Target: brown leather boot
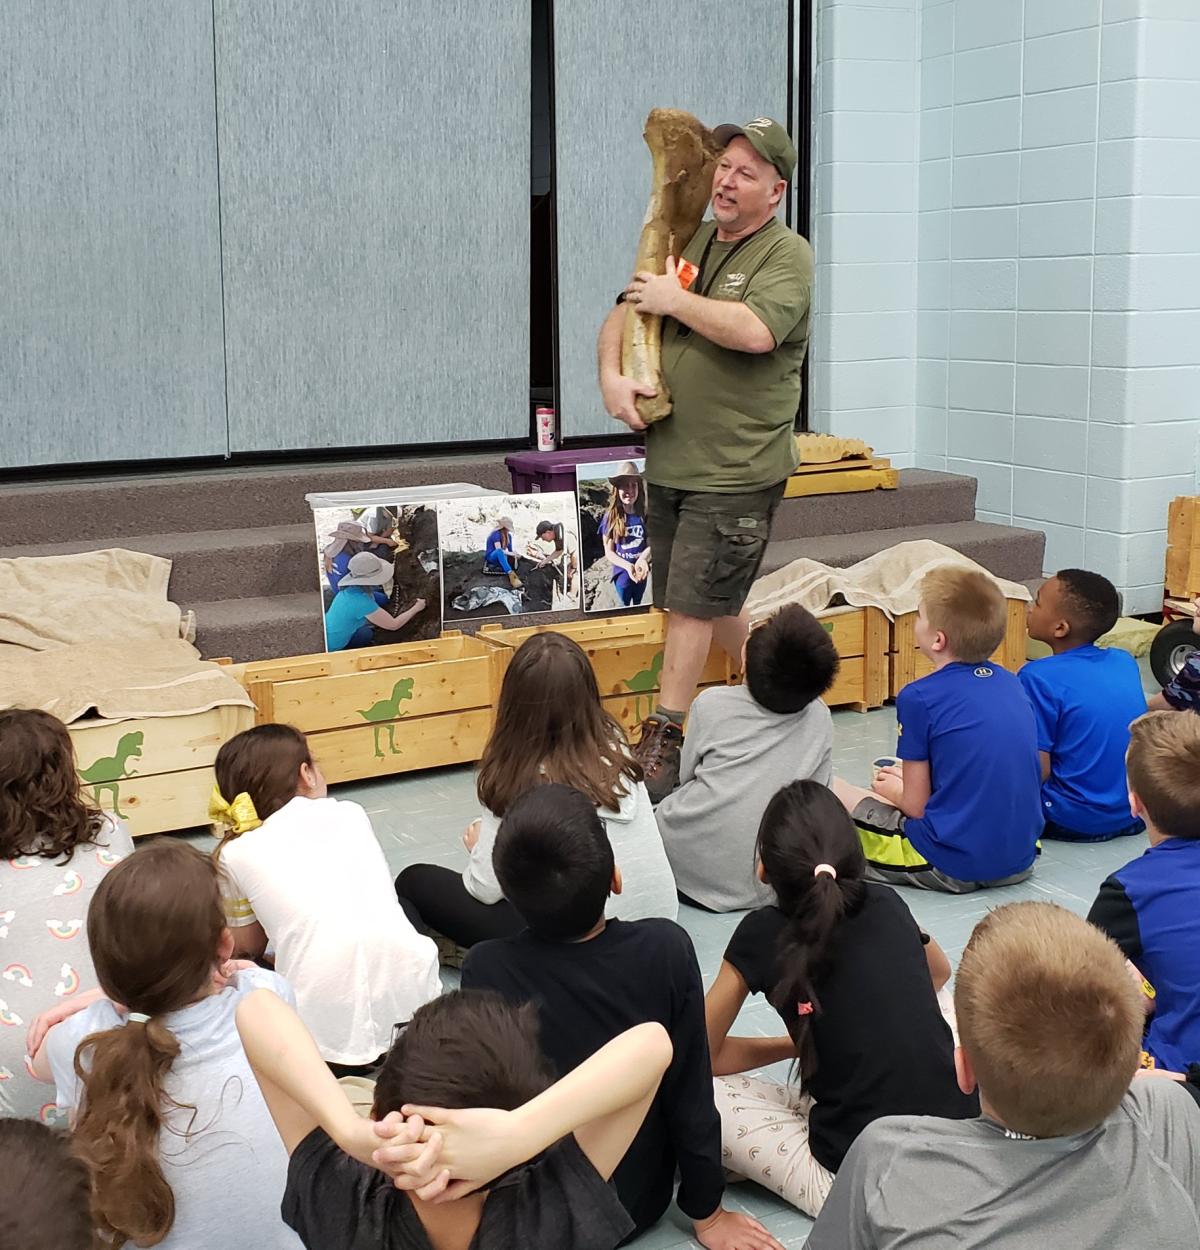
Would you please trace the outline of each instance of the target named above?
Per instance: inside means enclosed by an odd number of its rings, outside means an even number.
[[[645,783],[652,803],[656,805],[678,786],[683,731],[677,724],[657,716],[650,716],[642,722],[639,739],[632,749],[634,757],[643,769]]]

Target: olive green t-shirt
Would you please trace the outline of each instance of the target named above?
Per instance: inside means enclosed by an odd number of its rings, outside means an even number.
[[[741,301],[751,308],[771,332],[777,345],[770,353],[754,354],[723,348],[670,318],[663,320],[662,372],[672,397],[672,413],[646,431],[646,478],[654,484],[679,489],[734,494],[761,490],[784,480],[797,466],[793,432],[801,394],[801,369],[808,344],[813,263],[810,244],[774,217],[740,246],[715,240],[716,223],[704,221],[681,255],[698,266],[711,239],[706,262],[690,289],[713,299]]]

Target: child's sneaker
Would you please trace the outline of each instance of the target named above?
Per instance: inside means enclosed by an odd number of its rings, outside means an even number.
[[[652,803],[656,805],[678,786],[683,731],[678,725],[658,715],[652,715],[642,722],[640,737],[633,749],[633,756],[643,768],[645,785]]]

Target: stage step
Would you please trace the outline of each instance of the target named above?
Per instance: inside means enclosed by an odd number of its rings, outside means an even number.
[[[835,567],[846,567],[900,542],[928,539],[952,548],[980,564],[998,577],[1021,583],[1042,577],[1045,536],[1042,532],[971,520],[944,524],[930,524],[775,542],[768,544],[762,572],[770,573],[803,556]]]

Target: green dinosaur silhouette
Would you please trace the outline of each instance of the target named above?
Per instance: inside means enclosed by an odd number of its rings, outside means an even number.
[[[358,710],[358,714],[365,720],[373,723],[375,754],[375,758],[381,759],[385,758],[380,742],[380,730],[386,730],[391,754],[401,754],[394,741],[394,724],[385,722],[391,722],[404,715],[399,706],[401,700],[412,700],[413,678],[406,678],[395,682],[390,698],[378,701],[365,710]]]
[[[625,686],[635,693],[635,719],[640,722],[643,718],[642,709],[642,695],[646,694],[648,703],[647,714],[652,710],[653,699],[648,696],[659,686],[664,654],[661,650],[652,658],[649,668],[640,671],[624,681]]]
[[[94,799],[99,804],[101,791],[108,791],[112,797],[114,814],[124,819],[128,815],[119,808],[119,782],[136,774],[128,765],[129,760],[142,757],[143,731],[134,731],[121,736],[114,757],[101,757],[87,768],[79,770],[80,779],[92,786]]]

